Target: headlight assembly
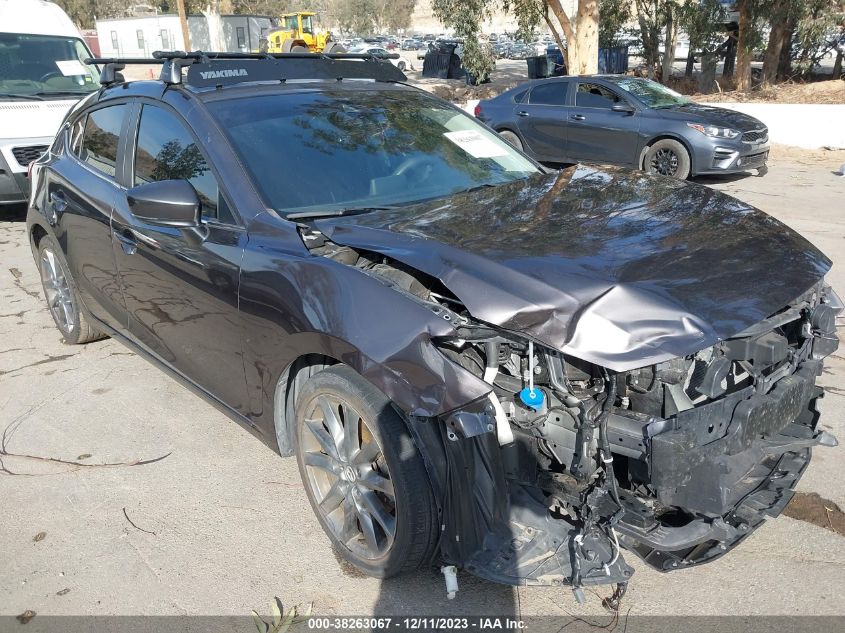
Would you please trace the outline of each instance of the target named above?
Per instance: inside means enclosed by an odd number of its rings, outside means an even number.
[[[725,138],[732,139],[738,137],[742,132],[729,128],[710,125],[705,125],[687,122],[687,126],[700,132],[710,137],[719,138]]]

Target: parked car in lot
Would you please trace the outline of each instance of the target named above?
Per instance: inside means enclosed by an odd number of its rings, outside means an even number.
[[[705,186],[613,167],[544,168],[458,108],[405,83],[404,75],[384,60],[289,56],[226,59],[174,55],[164,60],[160,82],[119,83],[105,64],[105,87],[75,106],[36,168],[26,227],[52,316],[67,343],[82,343],[109,334],[209,400],[282,455],[295,455],[310,504],[336,552],[365,573],[384,578],[437,560],[499,583],[585,586],[627,583],[633,573],[622,550],[665,572],[721,557],[786,506],[814,448],[836,443],[818,424],[822,359],[837,349],[836,320],[843,304],[823,280],[831,261],[792,230],[758,210]]]
[[[49,146],[65,115],[75,102],[99,88],[99,71],[81,61],[91,56],[79,32],[64,11],[56,3],[31,0],[0,0],[0,210],[5,205],[23,203],[28,197],[30,189],[27,171],[29,164],[40,156]]]
[[[349,53],[356,54],[364,54],[373,56],[374,58],[386,60],[396,66],[400,71],[404,72],[407,67],[407,62],[396,53],[379,46],[367,45],[363,45],[349,49]]]
[[[476,116],[502,135],[513,145],[541,161],[557,163],[589,162],[622,165],[681,179],[701,174],[725,174],[756,169],[760,175],[765,174],[769,148],[768,128],[761,121],[748,115],[723,108],[698,104],[654,81],[622,75],[607,75],[543,79],[520,85],[492,99],[481,101],[475,109]]]

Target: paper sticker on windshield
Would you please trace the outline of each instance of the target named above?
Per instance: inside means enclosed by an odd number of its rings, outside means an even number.
[[[507,156],[507,149],[484,136],[479,131],[455,131],[444,133],[444,136],[472,156],[476,158],[489,158],[503,156]]]
[[[77,60],[56,60],[56,64],[63,76],[72,76],[87,75],[88,71],[78,58]]]

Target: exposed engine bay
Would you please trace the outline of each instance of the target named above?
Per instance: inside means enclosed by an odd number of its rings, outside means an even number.
[[[454,336],[434,340],[437,350],[492,387],[488,397],[445,415],[438,426],[423,418],[410,420],[413,431],[424,450],[433,484],[440,494],[443,559],[480,576],[509,584],[571,585],[578,596],[583,585],[627,582],[634,570],[623,560],[622,549],[630,551],[661,572],[706,563],[733,548],[765,520],[782,512],[809,461],[812,445],[835,446],[837,440],[817,427],[822,389],[814,384],[824,358],[838,348],[835,319],[844,306],[822,281],[768,318],[733,337],[686,356],[627,371],[615,372],[474,319],[460,300],[435,279],[383,255],[335,244],[317,231],[303,228],[301,234],[311,253],[357,268],[424,304],[454,327]]]

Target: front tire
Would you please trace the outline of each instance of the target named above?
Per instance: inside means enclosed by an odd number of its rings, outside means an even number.
[[[312,376],[297,397],[294,439],[300,474],[312,508],[335,550],[348,562],[370,576],[386,578],[416,569],[431,558],[437,539],[436,507],[423,460],[404,421],[384,395],[347,366],[332,366]]]
[[[49,236],[44,236],[39,244],[38,266],[49,311],[64,340],[69,344],[82,344],[103,338],[106,336],[91,324],[82,310],[78,291],[56,244]]]
[[[690,156],[684,145],[677,141],[670,139],[661,139],[647,148],[643,161],[643,170],[650,174],[674,177],[684,181],[690,174],[691,162]]]

